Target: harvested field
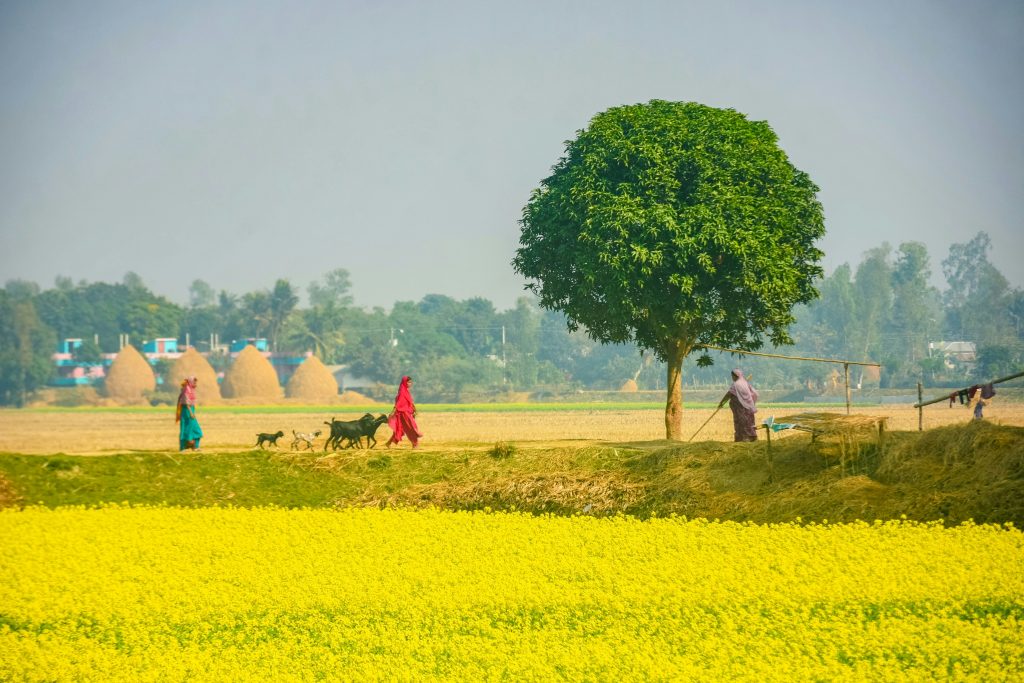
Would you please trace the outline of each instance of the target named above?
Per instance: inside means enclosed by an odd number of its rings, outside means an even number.
[[[648,442],[664,440],[663,410],[648,409],[626,410],[565,410],[557,408],[527,412],[433,412],[424,405],[417,420],[426,435],[422,446],[434,448],[472,444],[491,445],[498,441],[587,442]],[[172,408],[162,410],[129,412],[77,409],[64,411],[0,410],[0,452],[100,454],[115,451],[177,449],[177,431]],[[257,432],[296,431],[310,432],[324,428],[322,423],[332,418],[355,419],[367,412],[387,412],[379,405],[309,408],[307,412],[235,412],[228,408],[206,411],[200,405],[198,415],[206,436],[203,442],[204,449],[231,450],[249,449]],[[888,416],[888,431],[917,431],[917,411],[909,406],[855,407],[853,415]],[[971,412],[960,405],[950,408],[940,405],[924,409],[924,429],[971,422]],[[995,402],[986,409],[986,420],[996,424],[1024,426],[1024,404]],[[732,441],[732,424],[728,409],[723,409],[700,433],[695,441]],[[713,409],[693,408],[684,411],[683,434],[689,437],[711,416]],[[791,414],[798,411],[764,405],[758,413],[761,418]],[[782,433],[772,438],[784,441],[799,435]]]

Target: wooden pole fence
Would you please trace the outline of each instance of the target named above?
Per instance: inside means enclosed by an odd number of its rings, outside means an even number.
[[[851,394],[849,374],[849,365],[879,367],[881,367],[881,363],[871,362],[863,362],[834,359],[825,359],[821,358],[792,356],[734,349],[706,345],[699,348],[710,349],[744,355],[749,355],[773,358],[839,364],[844,365],[844,374],[846,405],[846,411],[849,415],[851,411]]]

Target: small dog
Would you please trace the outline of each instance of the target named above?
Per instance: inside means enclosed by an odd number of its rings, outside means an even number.
[[[313,450],[313,441],[321,435],[321,430],[317,430],[311,433],[298,433],[293,430],[292,431],[294,439],[290,447],[294,450],[297,450],[300,444],[305,443],[307,450]]]
[[[277,439],[285,435],[281,430],[273,434],[263,433],[257,434],[257,439],[256,446],[259,446],[262,450],[264,442],[266,442],[275,447],[277,447]]]

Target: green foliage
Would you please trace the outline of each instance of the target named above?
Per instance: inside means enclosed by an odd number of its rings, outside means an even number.
[[[521,244],[512,263],[516,271],[534,281],[528,287],[539,296],[541,307],[564,312],[570,330],[583,328],[592,339],[605,343],[634,343],[668,364],[666,430],[668,438],[681,439],[681,364],[692,349],[707,345],[753,350],[768,340],[776,345],[793,343],[788,328],[794,321],[793,306],[815,299],[814,280],[822,275],[816,242],[824,233],[823,213],[813,181],[789,162],[768,123],[750,121],[740,113],[697,104],[653,101],[645,104],[612,108],[596,116],[567,146],[566,152],[523,209]]]
[[[73,350],[73,358],[77,361],[89,363],[98,363],[102,361],[102,352],[99,346],[93,339],[85,338],[78,347]]]
[[[0,290],[0,405],[22,406],[30,394],[43,386],[54,372],[49,353],[54,348],[55,338],[52,330],[39,319],[31,298],[18,298],[18,292],[13,296],[6,290]]]
[[[208,283],[201,279],[196,279],[191,284],[189,290],[189,307],[195,309],[212,307],[216,301],[216,295],[214,290]]]
[[[461,358],[445,356],[438,358],[419,361],[412,368],[411,373],[416,379],[415,395],[422,400],[460,402],[463,392],[469,389],[484,391],[496,389],[502,385],[502,369],[489,358]]]
[[[332,307],[337,308],[344,308],[352,305],[353,300],[349,292],[351,285],[349,272],[341,267],[324,274],[323,282],[314,281],[308,286],[307,290],[310,306],[314,308]]]
[[[1024,345],[1015,344],[1013,345],[995,345],[981,346],[977,352],[977,368],[976,377],[980,380],[990,380],[1011,375],[1024,369]]]
[[[543,307],[564,312],[572,329],[582,326],[597,341],[619,343],[633,341],[665,362],[699,344],[752,348],[761,346],[766,335],[775,344],[788,343],[793,305],[815,298],[812,281],[822,273],[815,241],[824,234],[822,210],[809,177],[789,163],[768,123],[749,121],[742,114],[691,103],[653,101],[647,104],[617,107],[596,116],[568,145],[566,153],[532,196],[523,213],[521,245],[512,264],[518,272],[536,281],[530,285]]]
[[[58,338],[74,338],[91,339],[98,334],[100,348],[105,352],[116,352],[119,348],[118,343],[119,335],[128,334],[133,344],[158,337],[178,337],[183,312],[181,308],[163,297],[155,295],[139,282],[125,276],[131,284],[82,283],[73,287],[68,279],[55,289],[44,291],[35,298],[35,305],[41,320],[56,332]]]
[[[943,272],[949,284],[946,294],[947,314],[947,329],[954,338],[972,340],[984,345],[1001,345],[1017,337],[1019,333],[1019,327],[1005,313],[1012,305],[1014,295],[1007,280],[987,258],[992,244],[986,232],[979,232],[969,242],[951,245],[949,256],[942,262]]]

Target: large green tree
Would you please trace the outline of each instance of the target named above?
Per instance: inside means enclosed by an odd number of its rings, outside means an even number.
[[[940,318],[939,293],[929,284],[930,272],[929,258],[926,246],[919,242],[908,242],[900,245],[892,273],[893,289],[892,328],[896,336],[896,350],[901,354],[902,379],[908,383],[919,378],[923,370],[919,363],[928,356],[928,342],[936,335]]]
[[[634,342],[667,364],[666,437],[680,440],[682,411],[681,362],[694,350],[709,345],[754,350],[768,340],[777,345],[791,343],[788,327],[793,322],[792,307],[817,296],[812,281],[823,274],[816,242],[824,233],[823,210],[816,197],[817,186],[788,160],[767,122],[752,121],[736,111],[689,103],[654,101],[644,104],[616,107],[599,114],[567,146],[565,153],[523,210],[521,244],[512,263],[517,271],[534,281],[529,285],[545,308],[563,311],[572,330],[582,326],[593,339],[606,343]]]
[[[55,343],[55,334],[38,317],[31,298],[8,283],[8,287],[0,290],[0,405],[23,406],[29,394],[42,387],[54,371],[50,355]]]

